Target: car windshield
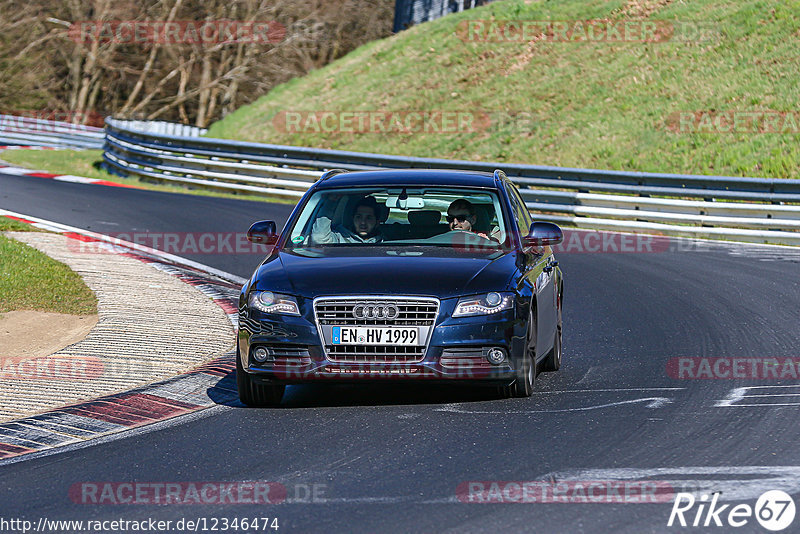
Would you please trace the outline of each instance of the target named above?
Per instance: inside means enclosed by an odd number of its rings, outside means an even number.
[[[307,202],[290,231],[286,248],[377,246],[401,246],[461,248],[494,251],[500,249],[508,234],[499,198],[495,192],[486,190],[427,187],[392,187],[384,188],[337,189],[318,191]]]

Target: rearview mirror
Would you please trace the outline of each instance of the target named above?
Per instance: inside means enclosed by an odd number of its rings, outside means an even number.
[[[547,222],[534,222],[531,227],[528,235],[523,238],[523,248],[547,246],[561,243],[563,240],[563,232],[557,225]]]
[[[265,221],[260,221],[252,224],[247,233],[247,238],[250,242],[259,244],[272,245],[276,243],[278,239],[276,224],[274,221],[267,220]]]
[[[411,197],[407,196],[403,198],[396,196],[391,196],[387,197],[385,204],[387,208],[398,208],[402,210],[416,209],[420,209],[424,207],[424,200],[419,197]]]

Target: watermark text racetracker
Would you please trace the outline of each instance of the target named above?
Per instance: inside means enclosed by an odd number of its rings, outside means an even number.
[[[657,253],[672,250],[678,242],[666,237],[641,234],[623,234],[610,232],[590,231],[580,231],[565,229],[563,231],[564,238],[561,243],[552,247],[554,252],[559,253]]]
[[[309,111],[303,110],[285,110],[277,113],[271,122],[277,131],[284,133],[302,133],[407,134],[419,133],[434,134],[455,134],[474,133],[488,130],[492,124],[492,117],[488,112],[477,110],[342,110],[338,111],[326,110]]]
[[[133,360],[123,357],[116,357],[100,358],[92,356],[65,354],[55,354],[47,356],[35,357],[14,356],[8,357],[0,356],[0,379],[5,380],[77,381],[100,380],[140,373],[158,372],[160,368],[153,362],[142,360]]]
[[[674,379],[705,380],[719,379],[724,380],[738,379],[781,380],[800,378],[800,358],[794,357],[676,357],[668,360],[666,368],[667,375]]]
[[[521,504],[544,503],[629,504],[665,503],[671,502],[675,494],[674,488],[668,482],[653,480],[636,481],[605,480],[569,481],[560,482],[538,481],[464,481],[456,488],[456,496],[461,503],[485,504],[512,503]]]
[[[130,243],[178,255],[241,255],[250,254],[263,256],[271,252],[271,246],[248,241],[246,232],[118,232],[107,234],[108,240],[100,241],[96,239],[77,237],[68,241],[68,247],[71,252],[92,254],[103,253],[114,253],[127,251]],[[551,248],[557,253],[615,253],[626,254],[700,251],[709,246],[701,242],[656,235],[632,234],[590,230],[579,230],[564,228],[564,240]],[[463,232],[453,236],[452,245],[456,250],[466,253],[489,252],[496,250],[496,244],[490,243],[479,235]]]
[[[705,42],[719,39],[721,35],[718,23],[701,21],[679,21],[635,19],[610,20],[604,19],[558,20],[523,20],[519,19],[501,20],[488,19],[463,21],[458,25],[457,34],[462,40],[468,42],[492,43],[525,42],[562,43],[630,43]]]
[[[68,34],[73,41],[87,44],[92,42],[133,44],[140,43],[179,44],[255,43],[262,44],[277,43],[283,40],[287,32],[285,26],[276,21],[246,21],[224,20],[188,21],[147,20],[83,20],[71,24]]]
[[[103,375],[104,365],[100,359],[95,357],[62,355],[52,355],[44,357],[33,358],[17,357],[0,357],[0,379],[7,380],[90,380],[99,378]]]
[[[800,134],[800,110],[732,110],[728,111],[712,110],[696,110],[675,112],[668,115],[665,122],[667,130],[679,134],[770,134],[793,135]]]
[[[57,110],[7,110],[0,110],[0,130],[23,133],[30,132],[57,133],[84,132],[91,130],[89,126],[103,126],[104,115],[95,111],[84,112]]]
[[[320,483],[303,483],[283,484],[274,481],[256,481],[142,482],[82,482],[71,485],[68,492],[70,499],[73,503],[87,505],[239,505],[249,504],[265,505],[289,503],[325,503],[327,485]]]
[[[277,132],[291,134],[315,134],[326,133],[349,134],[430,134],[453,135],[457,134],[498,133],[533,135],[543,127],[555,123],[554,119],[549,116],[522,109],[509,109],[499,110],[460,108],[462,109],[423,109],[401,110],[374,109],[316,110],[281,110],[272,118],[272,125]],[[452,91],[449,98],[458,99],[460,94]]]
[[[532,135],[544,125],[553,123],[552,117],[541,115],[528,110],[516,110],[510,109],[496,110],[461,108],[463,109],[446,109],[388,110],[384,109],[314,110],[281,110],[273,117],[272,124],[277,132],[292,134],[342,133],[347,134],[438,134],[448,135],[492,132],[513,133]],[[458,92],[451,92],[450,97],[456,100],[459,96]]]
[[[563,228],[563,239],[561,243],[551,246],[554,253],[561,254],[632,254],[640,254],[678,252],[695,252],[706,250],[710,245],[701,241],[673,238],[666,236],[642,234],[631,234],[592,230],[583,230]],[[494,250],[484,239],[480,239],[477,234],[460,233],[453,237],[453,245],[456,250],[467,253],[476,252],[490,252]],[[532,218],[537,219],[535,213]]]
[[[246,233],[240,232],[118,232],[107,234],[111,239],[107,241],[72,239],[68,241],[68,247],[71,252],[93,254],[106,252],[111,253],[125,249],[130,243],[178,255],[188,254],[229,255],[254,254],[263,256],[270,252],[271,248],[267,245],[249,242]]]

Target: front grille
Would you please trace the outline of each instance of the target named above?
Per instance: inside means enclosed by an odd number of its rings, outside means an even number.
[[[408,297],[389,298],[385,297],[363,297],[361,298],[338,298],[318,299],[314,305],[315,316],[320,327],[329,326],[386,326],[407,327],[411,326],[424,327],[420,333],[427,332],[422,338],[424,344],[416,346],[350,345],[333,345],[323,340],[326,356],[330,361],[340,363],[357,363],[400,364],[421,362],[424,358],[429,338],[437,319],[439,304],[437,300]],[[393,305],[397,307],[397,316],[393,318],[358,318],[353,315],[354,308],[359,305]]]
[[[302,367],[311,365],[312,361],[309,357],[278,357],[273,363],[273,368],[284,367]]]
[[[444,350],[440,358],[440,363],[444,368],[455,369],[465,369],[490,368],[493,366],[486,360],[484,351],[480,348],[451,349]]]
[[[326,348],[328,358],[332,361],[339,363],[414,363],[419,362],[424,358],[425,352],[425,346],[416,346],[412,347],[406,346],[358,346],[328,345]]]
[[[308,359],[310,363],[310,355],[307,348],[268,346],[266,348],[269,356],[273,358],[283,358]]]
[[[369,299],[351,300],[318,300],[315,305],[317,319],[320,325],[331,325],[386,326],[432,326],[435,322],[438,310],[438,303],[430,300]],[[373,319],[357,318],[353,316],[353,310],[357,304],[369,304],[376,305],[395,304],[398,309],[398,315],[395,319],[377,318]]]

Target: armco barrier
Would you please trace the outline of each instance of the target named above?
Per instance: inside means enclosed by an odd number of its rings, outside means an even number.
[[[800,245],[800,180],[731,177],[612,171],[398,156],[242,142],[196,136],[199,132],[186,131],[179,135],[146,131],[147,124],[109,119],[106,123],[105,165],[111,172],[207,188],[297,198],[328,168],[362,170],[386,168],[423,168],[456,169],[490,172],[497,168],[503,169],[517,185],[536,219],[595,229],[655,233],[667,235]]]
[[[103,148],[105,134],[102,128],[88,126],[59,121],[38,118],[0,114],[0,145],[18,145],[41,146],[59,148],[72,148],[99,149]]]

